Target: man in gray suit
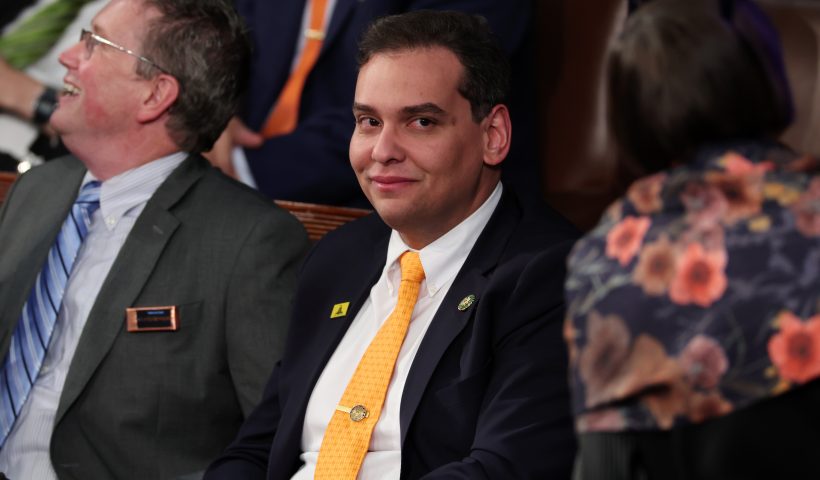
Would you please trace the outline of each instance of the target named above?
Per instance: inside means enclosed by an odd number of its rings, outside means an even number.
[[[10,478],[65,479],[164,479],[200,470],[230,442],[246,414],[260,398],[263,385],[279,353],[297,267],[308,243],[299,222],[266,199],[215,171],[198,153],[211,147],[236,107],[248,53],[247,38],[228,0],[114,0],[98,14],[80,40],[60,56],[66,71],[64,90],[51,121],[73,155],[31,170],[17,181],[0,212],[0,470]]]

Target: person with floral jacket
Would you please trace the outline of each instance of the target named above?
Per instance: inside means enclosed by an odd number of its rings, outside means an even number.
[[[611,126],[632,170],[650,173],[637,180],[575,247],[569,259],[566,293],[568,312],[564,332],[569,345],[573,406],[581,448],[575,478],[820,478],[820,463],[815,452],[820,451],[820,364],[820,175],[810,174],[809,162],[772,140],[791,120],[791,102],[773,29],[761,11],[749,2],[660,0],[641,6],[628,20],[624,31],[612,48],[610,68]]]

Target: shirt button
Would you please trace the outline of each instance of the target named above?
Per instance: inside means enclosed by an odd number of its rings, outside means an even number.
[[[112,227],[116,224],[116,220],[113,216],[109,216],[106,220],[106,224],[110,227]]]

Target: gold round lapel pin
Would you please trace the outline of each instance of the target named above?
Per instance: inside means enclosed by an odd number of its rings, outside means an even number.
[[[472,294],[470,294],[461,300],[457,307],[459,311],[464,311],[474,304],[476,300],[476,296]]]

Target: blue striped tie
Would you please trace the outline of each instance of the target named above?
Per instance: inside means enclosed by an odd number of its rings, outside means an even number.
[[[61,229],[41,271],[38,276],[26,302],[13,334],[9,349],[0,372],[0,448],[4,444],[30,392],[44,359],[61,305],[64,290],[78,251],[88,231],[93,213],[99,208],[100,182],[93,181],[84,185]]]

